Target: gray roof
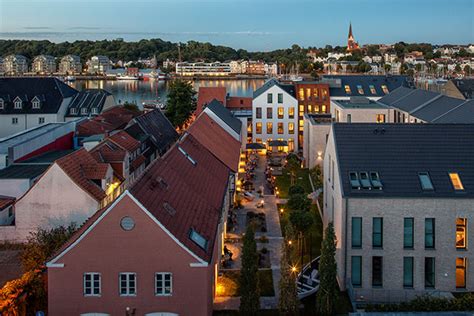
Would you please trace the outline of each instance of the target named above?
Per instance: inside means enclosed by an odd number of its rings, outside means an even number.
[[[435,119],[465,102],[465,100],[444,96],[440,96],[439,98],[431,102],[425,106],[411,113],[414,116],[427,122],[433,122]],[[474,117],[474,112],[470,115]]]
[[[339,164],[339,170],[342,183],[343,195],[347,197],[408,197],[425,198],[441,197],[450,198],[474,198],[474,149],[472,145],[474,137],[474,124],[380,124],[358,123],[348,124],[334,123],[333,128],[337,157]],[[383,190],[352,189],[349,178],[350,171],[358,172],[365,171],[369,172],[373,171],[378,172],[383,186]],[[428,172],[434,187],[434,191],[423,191],[418,177],[419,172]],[[458,173],[465,189],[464,191],[454,191],[448,175],[449,171]]]
[[[272,79],[267,80],[261,87],[254,91],[253,96],[254,99],[262,94],[270,88],[276,85],[295,98],[296,92],[295,88],[293,84],[285,84],[280,82],[276,79],[274,78],[270,78]],[[300,84],[300,82],[297,83]]]
[[[82,113],[82,109],[87,109],[87,115],[91,114],[93,108],[97,110],[96,115],[100,114],[104,107],[107,97],[112,94],[102,89],[86,89],[81,91],[77,94],[75,96],[69,105],[68,110],[66,114],[67,117],[74,117],[85,116]],[[75,115],[71,113],[71,109],[76,109]]]
[[[365,97],[357,97],[353,96],[355,97],[350,97],[350,99],[348,100],[335,100],[332,102],[341,107],[341,108],[350,109],[386,109],[389,107],[385,105],[377,102],[376,102]]]
[[[55,162],[56,160],[61,158],[73,152],[74,148],[69,150],[56,150],[50,151],[40,155],[19,162],[19,164],[51,164]]]
[[[0,170],[0,179],[34,179],[38,177],[43,174],[50,165],[48,164],[14,164],[4,169]]]
[[[414,89],[402,86],[394,90],[377,101],[379,102],[388,105],[390,105],[400,99],[406,96],[414,91]]]
[[[418,89],[411,92],[404,97],[400,98],[394,102],[388,105],[399,109],[408,113],[412,113],[413,111],[417,109],[421,106],[440,97],[440,94],[434,92]],[[380,99],[379,102],[384,103]]]
[[[388,88],[389,93],[401,86],[411,86],[407,76],[394,76],[372,75],[324,75],[321,80],[321,84],[327,81],[330,83],[330,97],[337,97],[361,96],[372,97],[380,97],[386,95],[382,87],[384,85]],[[350,87],[351,93],[346,93],[345,88],[346,84]],[[358,90],[359,85],[363,91],[362,95]],[[337,85],[333,83],[337,81]]]
[[[237,133],[240,135],[241,131],[242,124],[241,120],[235,118],[233,114],[220,102],[215,99],[214,99],[205,107],[208,108],[221,119],[230,127]]]
[[[469,100],[460,105],[441,116],[434,120],[433,122],[438,123],[467,123],[474,124],[474,100]]]

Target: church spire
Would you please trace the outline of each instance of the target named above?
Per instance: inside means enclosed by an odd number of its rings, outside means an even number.
[[[353,37],[352,30],[352,26],[350,21],[350,23],[349,31],[348,38],[349,38]]]

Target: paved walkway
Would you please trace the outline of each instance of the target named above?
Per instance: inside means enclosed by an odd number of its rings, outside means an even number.
[[[237,226],[233,233],[227,235],[228,238],[240,238],[245,231],[246,227],[246,216],[247,212],[252,211],[256,213],[265,213],[265,217],[267,232],[256,232],[257,249],[267,248],[270,252],[270,258],[275,296],[269,297],[261,297],[260,304],[262,309],[274,309],[278,308],[279,291],[281,250],[283,240],[277,206],[280,201],[273,195],[269,195],[270,191],[266,184],[265,174],[266,158],[260,156],[255,173],[254,185],[256,190],[263,186],[265,196],[259,198],[257,192],[253,192],[256,197],[254,201],[245,201],[243,204],[244,208],[237,211]],[[217,297],[214,301],[214,310],[238,310],[240,303],[240,297]],[[236,248],[241,247],[241,243],[226,243],[227,247],[234,253],[233,257],[234,261],[232,268],[241,268],[240,251],[238,251],[238,256],[234,250]],[[264,201],[264,208],[257,208],[256,204],[263,199]],[[258,240],[262,236],[267,237],[269,243],[263,243]]]

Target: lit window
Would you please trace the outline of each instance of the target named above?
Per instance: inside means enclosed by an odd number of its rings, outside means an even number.
[[[323,101],[325,101],[327,97],[328,93],[328,91],[326,90],[322,90],[323,92]]]
[[[305,89],[301,88],[299,90],[299,98],[300,100],[304,100],[305,99],[304,96],[304,90]]]
[[[172,274],[170,273],[156,273],[155,276],[155,295],[160,296],[168,296],[172,295]]]
[[[315,105],[314,110],[315,113],[319,113],[320,108],[319,105]]]
[[[376,94],[376,90],[374,86],[375,85],[369,85],[369,87],[371,94],[375,94],[374,95]]]
[[[313,89],[314,93],[314,98],[317,99],[319,98],[319,93],[317,88],[315,88]]]
[[[283,119],[284,117],[284,108],[282,107],[278,107],[278,119]]]
[[[309,88],[306,89],[306,94],[307,98],[310,98],[311,96],[311,89]]]
[[[289,134],[294,134],[294,124],[293,122],[289,122],[288,125],[288,130]]]
[[[119,292],[121,296],[135,296],[136,294],[136,273],[120,273],[119,276],[120,288],[120,292]]]
[[[299,120],[299,131],[303,131],[304,127],[304,120]]]
[[[266,126],[266,133],[268,134],[272,134],[273,132],[273,124],[270,122],[268,122]]]
[[[262,109],[261,107],[257,107],[256,110],[256,118],[261,119],[262,117]]]
[[[426,172],[421,172],[423,173],[419,173],[419,178],[422,189],[423,190],[425,191],[434,190],[434,188],[432,182],[428,173]]]
[[[351,94],[351,89],[349,85],[345,85],[345,90],[346,94]]]
[[[307,111],[308,113],[312,113],[312,105],[308,105],[308,110]]]
[[[299,113],[301,117],[304,112],[304,105],[299,105]]]
[[[326,113],[326,105],[322,105],[321,108],[322,108],[321,111],[322,113]]]
[[[83,277],[83,292],[84,296],[100,296],[101,292],[101,277],[100,273],[85,273]]]
[[[385,85],[383,85],[381,86],[384,94],[388,94],[389,92],[388,87]]]
[[[467,245],[467,219],[465,218],[457,218],[456,221],[456,248],[459,249],[466,249]]]
[[[290,107],[289,109],[288,107],[288,117],[291,119],[295,118],[294,117],[295,108],[294,107]]]
[[[261,122],[257,122],[256,125],[256,134],[261,134],[262,132],[262,124]]]
[[[460,258],[456,258],[456,288],[465,288],[466,286],[466,268],[467,264],[466,263],[467,259],[462,257],[458,257]]]
[[[256,138],[256,143],[262,143],[262,139],[260,138]]]
[[[376,114],[376,122],[379,123],[384,123],[385,121],[385,114]]]
[[[272,119],[273,117],[273,109],[271,107],[267,107],[266,112],[267,110],[267,119]]]
[[[455,190],[458,191],[464,190],[464,188],[458,173],[449,173],[449,176],[451,180],[451,182]]]
[[[278,123],[278,134],[283,134],[284,132],[284,130],[283,123]]]
[[[357,89],[359,94],[363,95],[364,93],[364,91],[361,85],[357,85]]]

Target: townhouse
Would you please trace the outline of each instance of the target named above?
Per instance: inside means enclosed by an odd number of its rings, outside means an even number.
[[[60,62],[59,65],[59,72],[63,74],[73,75],[82,73],[82,66],[81,61],[79,56],[75,55],[67,55],[63,57],[62,57]]]
[[[382,104],[361,96],[354,96],[347,100],[336,100],[332,101],[331,114],[335,121],[336,122],[344,122],[348,123],[355,122],[378,123],[393,122],[392,114],[393,110],[389,106]]]
[[[109,109],[113,108],[116,104],[114,97],[111,93],[105,90],[101,89],[84,89],[76,94],[68,106],[68,109],[65,115],[65,120],[68,121],[75,120],[80,117],[94,117]]]
[[[28,72],[28,61],[26,57],[22,55],[10,55],[6,56],[3,60],[3,70],[6,75],[21,75],[24,73]]]
[[[93,74],[105,75],[111,68],[111,64],[109,58],[106,56],[97,55],[99,56],[92,56],[88,62],[88,70],[87,68],[88,73]]]
[[[325,226],[330,222],[334,223],[337,241],[336,258],[338,268],[337,277],[341,289],[349,289],[353,299],[359,303],[380,303],[405,301],[424,294],[451,296],[451,293],[474,291],[474,265],[469,262],[474,256],[470,241],[474,212],[474,154],[472,144],[474,124],[346,124],[334,123],[331,129],[324,159],[324,196],[323,221]]]
[[[57,69],[55,57],[54,57],[50,55],[41,55],[34,57],[32,64],[32,72],[36,74],[43,74],[43,75],[55,73]]]

